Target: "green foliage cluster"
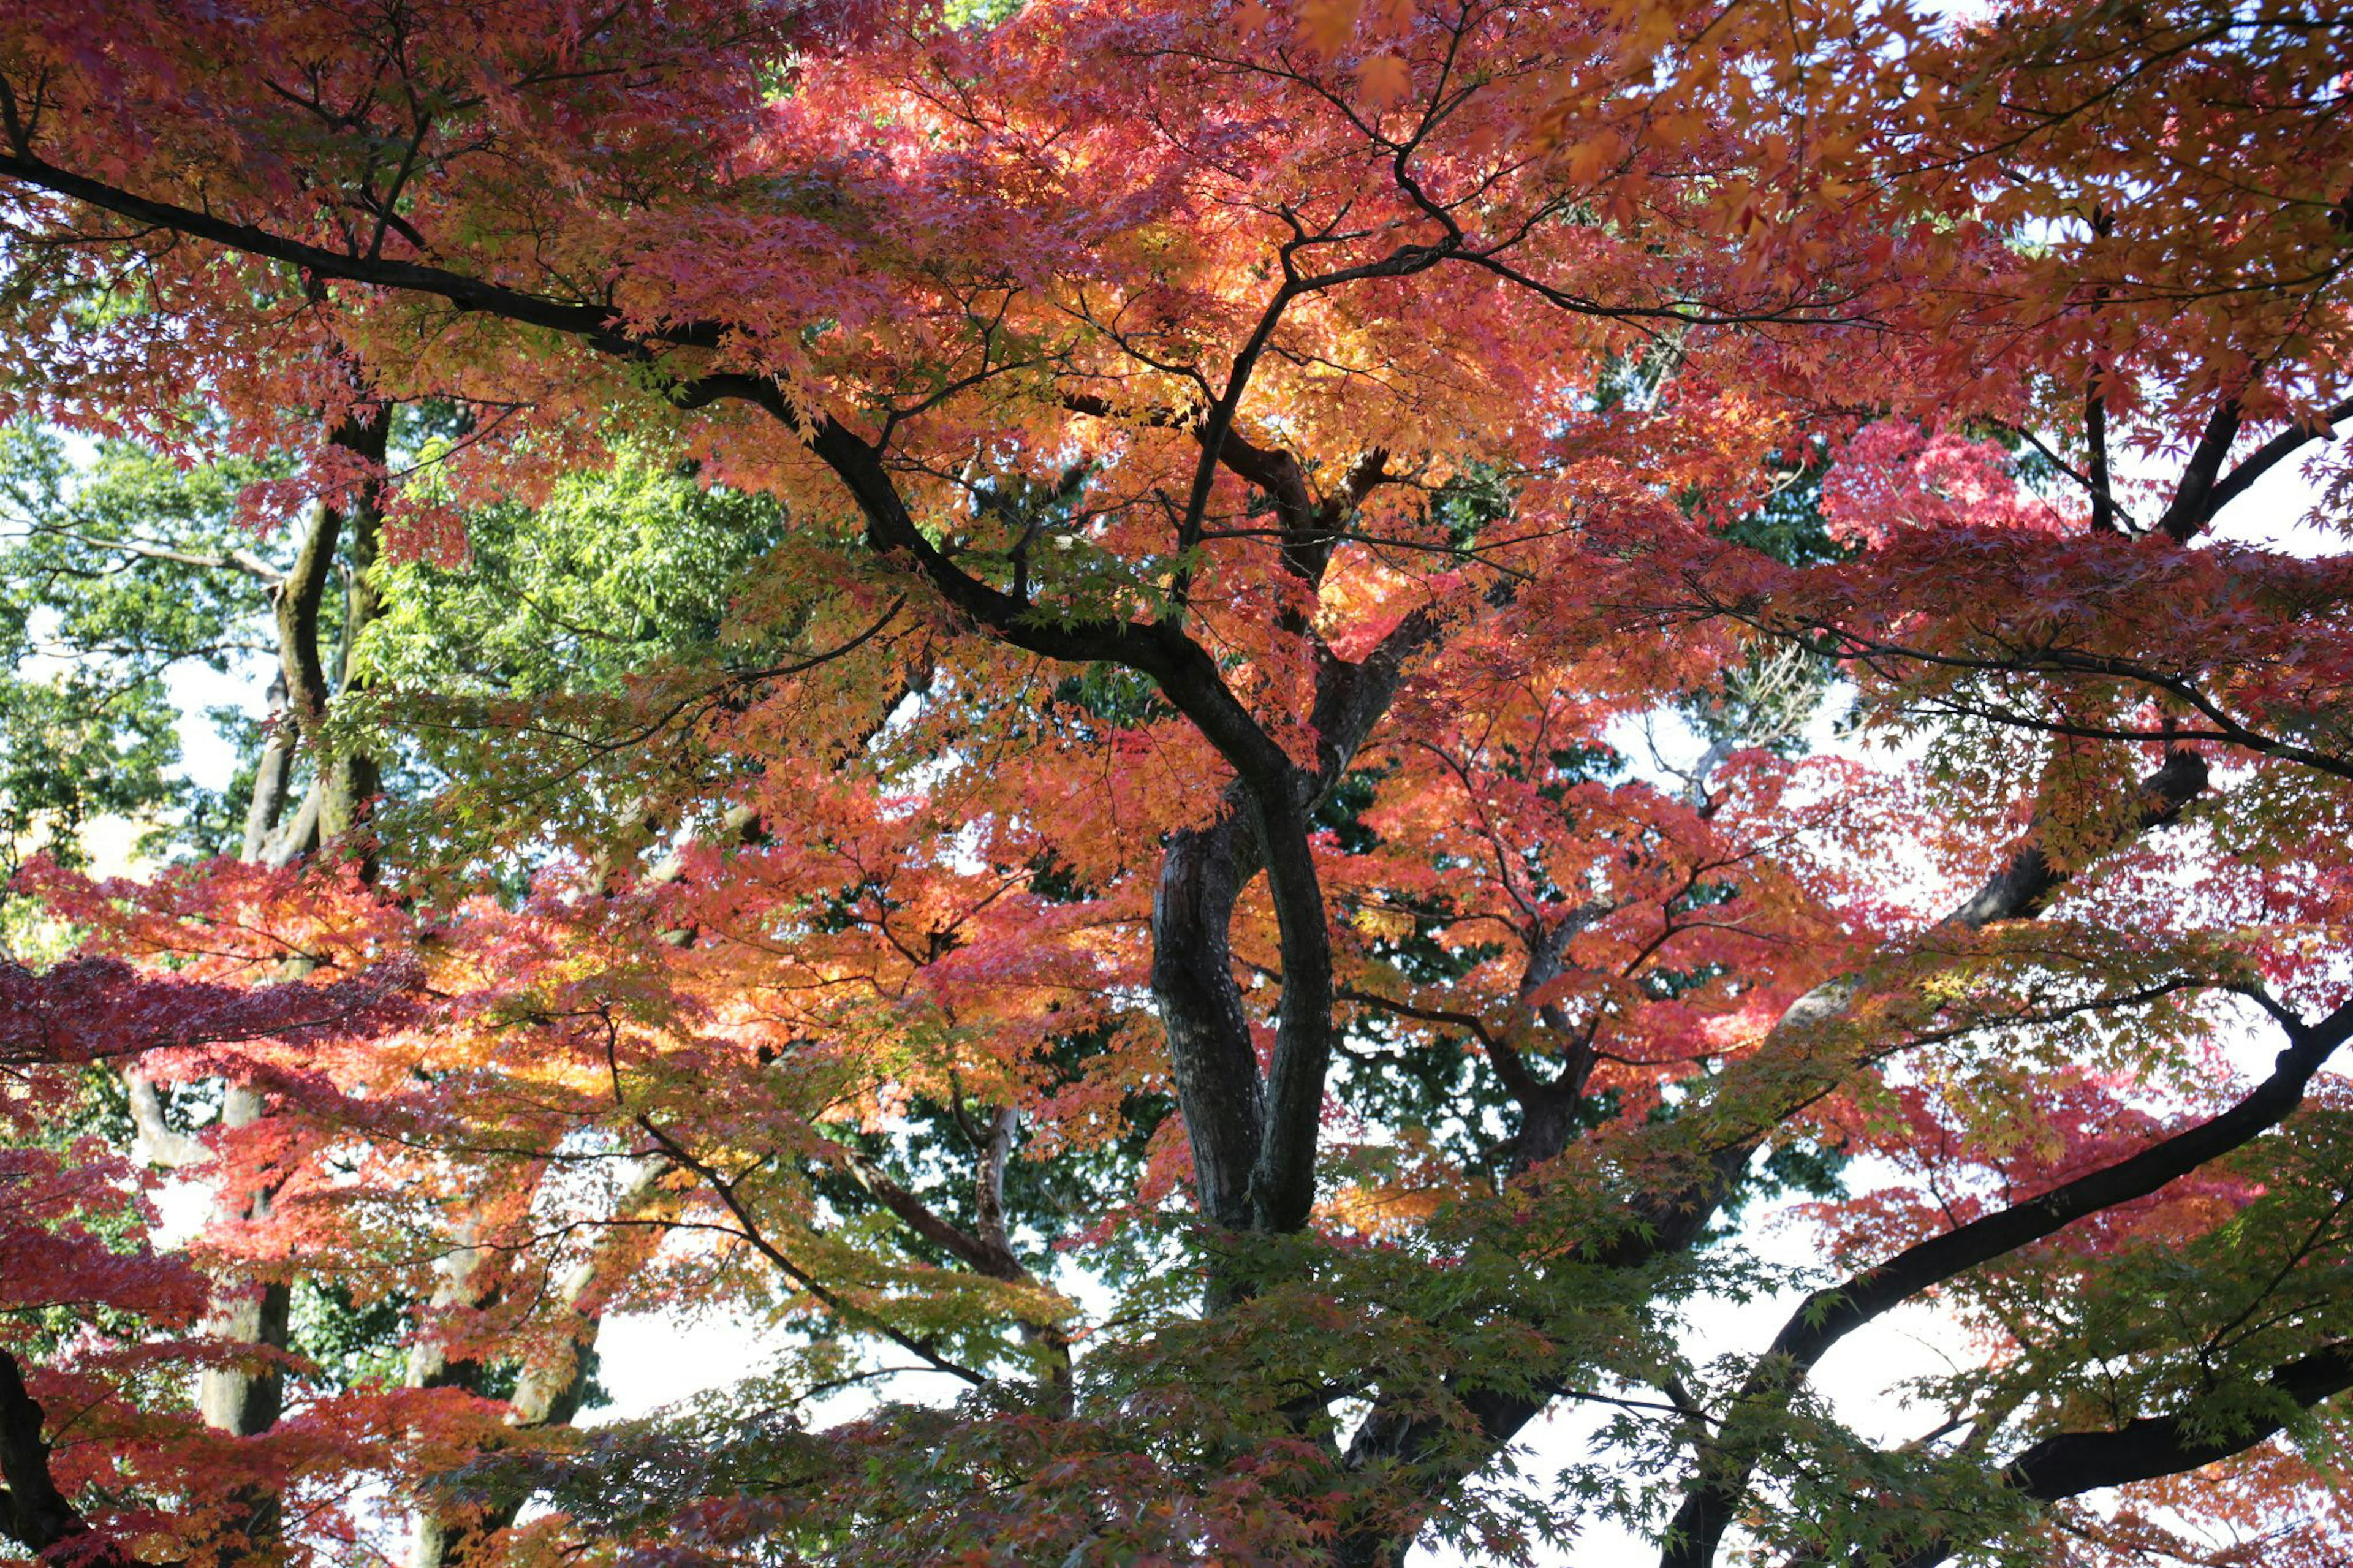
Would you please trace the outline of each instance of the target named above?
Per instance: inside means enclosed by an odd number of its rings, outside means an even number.
[[[82,448],[44,428],[0,426],[0,886],[34,852],[85,865],[94,824],[124,817],[141,828],[140,853],[170,858],[235,852],[261,738],[259,712],[225,704],[210,715],[239,762],[225,787],[208,788],[185,776],[181,728],[191,671],[248,685],[253,703],[277,662],[274,586],[300,543],[290,528],[263,533],[240,513],[243,492],[284,469],[233,461],[185,468],[129,441]],[[625,457],[609,470],[569,477],[542,506],[497,505],[469,518],[470,559],[461,565],[383,559],[371,568],[385,609],[356,642],[351,675],[387,700],[369,710],[361,740],[385,756],[388,793],[429,817],[443,776],[401,724],[406,693],[512,696],[618,691],[631,673],[667,659],[709,660],[745,573],[783,539],[786,518],[775,502],[702,487],[691,473]],[[328,1392],[398,1378],[415,1302],[396,1295],[362,1300],[339,1285],[300,1280],[291,1300],[290,1348],[311,1368],[301,1381]],[[120,1082],[93,1072],[88,1104],[56,1139],[129,1137]],[[56,945],[53,934],[10,901],[0,906],[0,936],[16,954]],[[166,1117],[177,1131],[197,1131],[217,1110],[195,1085],[167,1097]],[[417,454],[446,437],[413,410],[397,433]],[[345,600],[332,589],[322,600],[322,643],[340,643]],[[517,1368],[492,1367],[485,1393],[511,1394]],[[139,1230],[128,1207],[117,1218],[125,1246]]]
[[[228,802],[183,778],[176,679],[196,671],[250,674],[254,658],[269,650],[269,602],[262,583],[238,558],[265,572],[283,566],[287,540],[260,537],[238,517],[240,493],[267,472],[237,460],[184,468],[131,442],[109,442],[80,454],[54,434],[20,425],[0,427],[0,878],[11,875],[27,855],[43,849],[70,865],[86,858],[85,834],[100,817],[126,817],[149,830],[149,847],[220,848],[227,834]]]
[[[555,692],[612,691],[653,659],[717,645],[734,590],[751,566],[782,542],[786,520],[774,500],[702,486],[691,474],[625,453],[613,468],[570,475],[536,508],[509,502],[473,512],[467,520],[468,561],[458,564],[392,560],[376,568],[385,609],[360,637],[357,666],[365,679],[389,689],[535,697]]]

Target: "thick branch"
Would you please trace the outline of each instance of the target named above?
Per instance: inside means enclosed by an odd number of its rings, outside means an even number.
[[[617,311],[605,306],[551,299],[433,265],[354,255],[296,240],[263,228],[130,192],[47,163],[21,144],[0,156],[0,174],[159,228],[166,228],[252,255],[293,265],[318,278],[359,283],[442,298],[461,310],[479,311],[583,338],[600,350],[641,357],[648,343],[716,348],[725,334],[720,323],[683,323],[643,331],[628,330]]]
[[[888,473],[878,449],[828,416],[809,432],[812,449],[843,481],[867,520],[869,545],[880,553],[910,559],[945,601],[996,639],[1043,657],[1077,662],[1109,662],[1150,675],[1171,702],[1190,719],[1255,795],[1287,795],[1292,766],[1286,755],[1226,685],[1214,659],[1181,630],[1170,625],[1109,620],[1060,622],[1040,615],[1031,605],[963,571],[923,533]]]
[[[2353,1004],[2315,1026],[2289,1025],[2290,1046],[2280,1053],[2271,1076],[2230,1109],[2131,1156],[1918,1244],[1841,1284],[1815,1292],[1793,1312],[1741,1391],[1736,1408],[1745,1408],[1752,1427],[1761,1404],[1776,1407],[1840,1340],[1896,1307],[1948,1279],[2054,1234],[2078,1219],[2147,1195],[2274,1128],[2300,1105],[2312,1076],[2353,1033]],[[1705,1568],[1743,1501],[1758,1455],[1746,1447],[1757,1434],[1742,1430],[1736,1416],[1725,1424],[1715,1462],[1700,1478],[1676,1515],[1661,1568]]]
[[[13,1539],[37,1554],[90,1531],[89,1523],[57,1487],[49,1467],[50,1447],[44,1436],[44,1411],[26,1388],[17,1362],[9,1351],[0,1348],[0,1479],[5,1480],[6,1491],[0,1494],[0,1524]],[[109,1563],[124,1561],[123,1554],[111,1547],[102,1555]]]
[[[1867,975],[1851,973],[1819,984],[1789,1005],[1751,1059],[1728,1078],[1715,1098],[1717,1107],[1746,1105],[1750,1096],[1745,1079],[1788,1079],[1790,1054],[1810,1052],[1820,1035],[1848,1016],[1868,987]],[[2037,918],[2072,879],[2072,872],[2054,866],[2042,847],[2039,825],[2006,864],[1974,894],[1939,921],[1928,933],[1976,931],[2000,921]],[[1795,1089],[1783,1082],[1761,1102],[1779,1109],[1764,1119],[1743,1110],[1741,1130],[1722,1134],[1697,1185],[1678,1197],[1676,1207],[1695,1206],[1712,1213],[1727,1194],[1730,1184],[1789,1109],[1816,1096],[1853,1063],[1842,1055],[1824,1072],[1805,1073]],[[2194,752],[2174,752],[2140,785],[2140,807],[2125,842],[2174,821],[2208,784],[2207,764]],[[1703,1127],[1708,1107],[1700,1107],[1687,1118],[1693,1127]]]
[[[273,866],[289,865],[353,826],[359,804],[379,789],[379,770],[363,751],[318,759],[318,773],[297,816],[271,830],[262,826],[281,812],[295,742],[303,735],[316,739],[329,703],[349,677],[352,641],[379,610],[370,572],[375,558],[382,502],[379,483],[370,479],[344,506],[323,496],[313,504],[301,549],[277,591],[276,617],[280,667],[271,690],[285,693],[262,759],[247,826],[247,844],[260,843],[258,858]],[[329,442],[374,469],[385,457],[390,425],[389,410],[380,407],[337,426]],[[350,564],[341,650],[331,665],[319,639],[322,612],[347,522],[350,526]]]
[[[2086,397],[2085,422],[2088,474],[2086,482],[2093,506],[2092,526],[2098,531],[2121,532],[2111,480],[2107,439],[2107,410],[2104,386],[2098,373],[2094,372]]]
[[[2314,440],[2333,438],[2335,426],[2353,416],[2353,397],[2348,397],[2327,408],[2314,424],[2300,424],[2276,435],[2246,457],[2226,475],[2215,481],[2206,498],[2206,514],[2210,521],[2269,470]]]
[[[2095,1489],[2193,1469],[2243,1451],[2281,1430],[2282,1419],[2261,1419],[2232,1435],[2197,1429],[2202,1424],[2177,1415],[2142,1418],[2109,1432],[2061,1434],[2033,1446],[2011,1463],[2005,1476],[2021,1493],[2046,1503]],[[2266,1387],[2304,1409],[2353,1388],[2353,1345],[2337,1342],[2273,1370],[2264,1380]]]
[[[1028,1279],[1029,1274],[1004,1242],[1001,1221],[995,1227],[996,1237],[973,1237],[944,1218],[887,1174],[877,1162],[855,1151],[842,1148],[838,1157],[854,1180],[880,1205],[916,1234],[987,1277],[1010,1282]],[[983,1152],[981,1174],[976,1184],[987,1193],[996,1190],[987,1184],[991,1165],[1001,1181],[1002,1163],[993,1148]]]
[[[290,789],[297,727],[290,715],[282,665],[268,689],[264,746],[257,762],[256,774],[244,827],[240,858],[250,862],[261,862],[280,821]]]
[[[334,573],[343,512],[322,497],[312,502],[300,549],[282,584],[275,608],[281,664],[289,692],[302,724],[314,727],[322,717],[332,691],[319,638],[325,587]]]
[[[1307,1222],[1314,1194],[1314,1170],[1334,1034],[1334,983],[1329,927],[1312,848],[1307,782],[1303,778],[1288,800],[1271,800],[1253,793],[1250,801],[1277,919],[1283,978],[1277,1016],[1275,1047],[1267,1075],[1264,1131],[1250,1183],[1253,1222],[1258,1228],[1277,1233],[1298,1230]]]
[[[2173,500],[2157,525],[2176,541],[2186,543],[2207,525],[2218,506],[2213,490],[2242,420],[2236,398],[2224,400],[2214,411],[2187,462]]]
[[[2260,1386],[2274,1398],[2274,1408],[2227,1427],[2192,1409],[2178,1415],[2140,1418],[2105,1431],[2062,1433],[2038,1443],[2013,1460],[2000,1478],[2010,1489],[2025,1499],[2046,1503],[2095,1490],[2189,1471],[2238,1455],[2270,1438],[2285,1426],[2286,1405],[2304,1410],[2353,1389],[2353,1343],[2338,1342],[2271,1369]],[[1926,1544],[1901,1560],[1895,1568],[1934,1568],[1971,1542],[1946,1538]]]
[[[1172,834],[1155,886],[1152,917],[1152,990],[1168,1041],[1172,1071],[1193,1157],[1196,1187],[1203,1212],[1217,1224],[1237,1230],[1250,1224],[1250,1178],[1263,1136],[1264,1092],[1245,1007],[1233,974],[1229,930],[1240,889],[1259,868],[1259,845],[1249,820],[1229,791],[1227,812],[1211,826]]]
[[[169,1127],[160,1092],[153,1080],[131,1067],[121,1071],[134,1130],[134,1156],[149,1165],[177,1171],[202,1164],[212,1159],[212,1151],[202,1139]]]
[[[976,1229],[980,1242],[999,1257],[1012,1262],[1018,1274],[1025,1275],[1014,1255],[1005,1219],[1004,1183],[1013,1146],[1020,1126],[1021,1114],[1018,1106],[1009,1104],[997,1108],[991,1114],[987,1134],[976,1163],[974,1200]]]

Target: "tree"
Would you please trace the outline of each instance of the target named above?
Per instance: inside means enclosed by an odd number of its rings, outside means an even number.
[[[321,758],[411,756],[428,790],[375,811],[348,773],[307,869],[213,864],[142,887],[35,880],[122,969],[21,976],[37,1014],[72,986],[213,985],[290,1012],[217,1049],[110,1022],[90,1039],[169,1079],[221,1075],[273,1109],[213,1145],[224,1189],[273,1194],[216,1230],[263,1277],[318,1256],[355,1296],[425,1300],[420,1353],[562,1383],[607,1301],[727,1303],[771,1317],[791,1356],[707,1420],[565,1440],[470,1376],[325,1399],[263,1439],[192,1446],[136,1378],[69,1346],[16,1340],[1,1396],[15,1534],[175,1560],[213,1548],[159,1519],[219,1465],[262,1466],[318,1551],[365,1477],[424,1510],[438,1552],[670,1552],[861,1561],[1395,1561],[1419,1537],[1510,1554],[1614,1514],[1677,1563],[2137,1552],[2184,1521],[2256,1530],[2306,1510],[2274,1560],[2342,1550],[2316,1461],[2345,1387],[2343,992],[2346,569],[2215,532],[2345,412],[2343,24],[2203,6],[2018,5],[1976,28],[1855,7],[1033,5],[998,21],[886,5],[153,5],[25,11],[0,26],[14,405],[186,447],[191,397],[221,410],[217,450],[304,455],[288,487],[380,513],[391,555],[455,554],[468,509],[549,488],[624,444],[789,510],[705,641],[651,649],[622,690],[290,685],[291,713]],[[1949,1420],[1893,1450],[1843,1426],[1809,1382],[1840,1339],[1934,1292],[1983,1351],[1927,1392]],[[1738,1347],[1683,1343],[1682,1302],[1772,1284],[1731,1219],[1788,1183],[1820,1189],[1828,1249],[1785,1327]],[[1834,679],[1855,721],[1917,742],[1907,780],[1795,751],[1787,691]],[[1609,1412],[1553,1495],[1509,1485],[1514,1443],[1564,1403]],[[1629,725],[1679,710],[1713,742],[1680,784],[1626,768]],[[111,1434],[60,1479],[35,1391],[79,1379]],[[428,401],[468,412],[429,462],[342,438]],[[301,1009],[340,984],[379,997],[331,1034]],[[823,1425],[822,1394],[890,1374],[870,1414]],[[20,1052],[43,1086],[87,1060],[47,1033]],[[2225,1046],[2253,1028],[2278,1055],[2249,1083]]]
[[[5,683],[0,689],[7,773],[5,863],[11,876],[37,848],[70,860],[89,823],[110,814],[136,818],[192,812],[191,835],[209,839],[219,804],[192,800],[168,772],[180,757],[167,678],[191,664],[220,671],[259,644],[259,632],[242,605],[244,582],[274,581],[281,568],[263,557],[234,518],[236,490],[253,476],[232,470],[187,474],[125,443],[100,450],[79,482],[63,443],[36,429],[16,426],[0,433],[0,486],[5,515]]]
[[[185,476],[125,443],[102,447],[78,479],[58,441],[20,428],[0,452],[16,504],[17,542],[10,559],[18,667],[61,666],[64,675],[19,678],[0,707],[18,732],[37,733],[49,714],[100,697],[100,714],[118,700],[133,715],[137,742],[90,767],[56,770],[56,749],[20,752],[22,776],[55,780],[47,791],[11,792],[28,823],[69,858],[77,824],[105,809],[153,812],[185,802],[176,819],[150,818],[149,844],[203,854],[244,846],[248,859],[269,855],[272,805],[308,795],[282,713],[261,732],[236,723],[246,758],[228,799],[214,799],[162,772],[177,752],[160,675],[192,659],[226,671],[233,660],[272,650],[272,706],[284,709],[287,670],[316,663],[339,689],[367,679],[406,676],[442,687],[533,690],[555,683],[558,666],[576,690],[610,683],[638,655],[708,634],[717,614],[710,567],[761,552],[773,531],[754,498],[722,496],[638,464],[601,483],[568,482],[526,530],[512,507],[469,519],[472,558],[462,576],[416,561],[391,569],[365,599],[323,591],[352,577],[369,540],[357,533],[340,552],[320,536],[325,512],[311,508],[292,537],[257,542],[231,517],[243,473],[206,469]],[[335,1281],[296,1277],[244,1303],[249,1320],[225,1317],[215,1331],[317,1362],[296,1384],[295,1400],[400,1364],[399,1329],[417,1304],[396,1297],[363,1310]],[[132,1156],[152,1166],[184,1171],[211,1159],[201,1129],[251,1120],[259,1098],[218,1081],[172,1089],[126,1068],[121,1081],[53,1085],[83,1105],[66,1121],[88,1136],[111,1109],[130,1123]],[[284,1405],[280,1371],[208,1367],[202,1407],[210,1425],[249,1437],[272,1429]],[[410,1383],[498,1388],[548,1420],[591,1392],[586,1375],[538,1388],[491,1366],[452,1366],[427,1343],[407,1356]],[[271,1528],[272,1492],[250,1486],[245,1534]],[[441,440],[428,417],[411,421],[401,447]],[[331,658],[290,640],[305,624],[323,633]],[[308,584],[309,606],[289,605],[289,584]]]

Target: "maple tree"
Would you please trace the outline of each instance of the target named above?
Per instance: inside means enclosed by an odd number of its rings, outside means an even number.
[[[2352,1375],[2345,1102],[2348,567],[2240,529],[2266,477],[2307,461],[2338,512],[2351,205],[2341,18],[2189,5],[2018,4],[1964,26],[1896,5],[1038,4],[978,16],[897,4],[189,4],[21,5],[0,23],[5,412],[248,465],[252,513],[301,518],[271,585],[281,704],[260,748],[239,852],[129,883],[36,864],[17,884],[80,934],[81,957],[6,973],[8,1311],[0,1332],[0,1524],[60,1562],[350,1556],[412,1514],[416,1561],[1397,1562],[1417,1539],[1513,1559],[1605,1520],[1648,1538],[1662,1563],[2134,1560],[2234,1531],[2281,1563],[2342,1554],[2329,1461]],[[572,1432],[601,1314],[686,1303],[767,1324],[774,1367],[675,1417]],[[1848,1336],[1933,1299],[1971,1353],[1917,1391],[1933,1429],[1894,1445],[1843,1419],[1813,1374]],[[118,1081],[149,1154],[173,1146],[223,1197],[195,1242],[164,1246],[104,1100]],[[566,486],[667,475],[639,560],[583,551]],[[338,1291],[377,1370],[333,1374],[288,1326],[297,1282]],[[1692,1304],[1792,1289],[1796,1307],[1740,1343],[1693,1343]],[[1739,1219],[1798,1188],[1819,1256],[1784,1271]],[[1894,766],[1805,744],[1824,701],[1905,747]],[[1549,1487],[1515,1479],[1541,1415],[1585,1414]],[[1643,722],[1673,718],[1702,748],[1683,772],[1631,763]],[[228,549],[64,542],[220,571]]]

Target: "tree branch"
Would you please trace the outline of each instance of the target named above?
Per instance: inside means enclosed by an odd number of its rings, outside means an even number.
[[[6,1482],[5,1493],[0,1495],[0,1522],[11,1537],[36,1553],[47,1553],[51,1548],[90,1533],[89,1522],[58,1488],[49,1467],[50,1447],[43,1435],[44,1409],[29,1395],[12,1352],[0,1347],[0,1479]],[[80,1560],[110,1565],[128,1563],[127,1554],[111,1543]]]
[[[2245,458],[2226,475],[2215,481],[2206,499],[2206,514],[2210,521],[2270,469],[2315,439],[2334,439],[2333,426],[2353,416],[2353,397],[2346,398],[2325,411],[2315,425],[2298,425],[2278,434]]]
[[[2177,541],[2185,544],[2211,521],[2217,504],[2213,498],[2216,481],[2241,426],[2242,415],[2236,397],[2221,402],[2210,418],[2184,469],[2173,499],[2156,526]]]
[[[1682,1186],[1644,1193],[1629,1204],[1626,1225],[1616,1239],[1579,1254],[1579,1261],[1602,1267],[1634,1268],[1686,1249],[1704,1236],[1771,1128],[1784,1119],[1792,1092],[1810,1098],[1821,1093],[1822,1073],[1805,1073],[1800,1089],[1775,1081],[1765,1115],[1745,1112],[1734,1126],[1707,1131],[1704,1105],[1667,1127],[1705,1139],[1694,1152],[1691,1176]],[[1453,1482],[1460,1471],[1460,1436],[1448,1419],[1377,1405],[1348,1447],[1347,1463],[1355,1470],[1377,1462],[1439,1467],[1420,1483],[1433,1491]],[[1932,928],[1973,930],[1996,921],[2035,918],[2070,878],[2052,866],[2030,830],[2027,841],[1981,889]],[[1789,1005],[1740,1076],[1786,1081],[1791,1071],[1786,1055],[1807,1049],[1814,1037],[1849,1014],[1866,991],[1862,974],[1848,974],[1817,986]],[[1456,1394],[1460,1403],[1490,1444],[1503,1445],[1544,1410],[1565,1384],[1554,1380],[1525,1389],[1463,1389]],[[2172,821],[2207,784],[2206,766],[2194,753],[2173,754],[2142,784],[2143,803],[2133,835]],[[1343,1541],[1342,1562],[1366,1568],[1400,1553],[1407,1542],[1376,1531]],[[1746,1101],[1739,1084],[1731,1084],[1717,1100]]]
[[[13,152],[0,154],[0,174],[157,227],[168,228],[238,251],[295,266],[321,279],[354,282],[442,298],[461,310],[478,311],[586,339],[600,350],[644,358],[650,343],[716,349],[725,334],[723,323],[681,323],[639,332],[627,330],[619,313],[609,307],[553,299],[494,283],[438,266],[359,256],[307,243],[257,226],[131,192],[40,160],[20,140]]]
[[[2316,1025],[2285,1024],[2290,1041],[2265,1080],[2228,1110],[2120,1161],[1919,1243],[1838,1285],[1814,1292],[1792,1313],[1740,1392],[1719,1441],[1715,1465],[1704,1467],[1674,1518],[1660,1568],[1705,1568],[1745,1500],[1757,1455],[1742,1445],[1757,1440],[1759,1405],[1778,1406],[1839,1340],[1935,1286],[2055,1233],[2077,1220],[2153,1193],[2274,1128],[2300,1105],[2312,1076],[2353,1033],[2353,1003]]]
[[[640,1114],[635,1121],[676,1163],[701,1177],[737,1223],[733,1233],[761,1254],[787,1279],[846,1322],[879,1334],[923,1360],[931,1368],[955,1376],[975,1386],[986,1386],[990,1381],[986,1375],[938,1353],[928,1342],[916,1339],[866,1310],[853,1306],[798,1266],[770,1241],[754,1221],[738,1193],[737,1184],[690,1152],[649,1116]]]
[[[2143,1417],[2109,1430],[2063,1433],[2042,1440],[2018,1456],[2001,1473],[2003,1486],[2022,1498],[2046,1503],[2095,1490],[2189,1471],[2241,1454],[2277,1434],[2286,1425],[2286,1406],[2306,1410],[2353,1388],[2353,1342],[2337,1342],[2270,1369],[2259,1387],[2271,1397],[2272,1410],[2250,1416],[2242,1425],[2225,1428],[2193,1409],[2173,1415]],[[1894,1568],[1934,1568],[1972,1542],[1946,1536],[1917,1548]]]

